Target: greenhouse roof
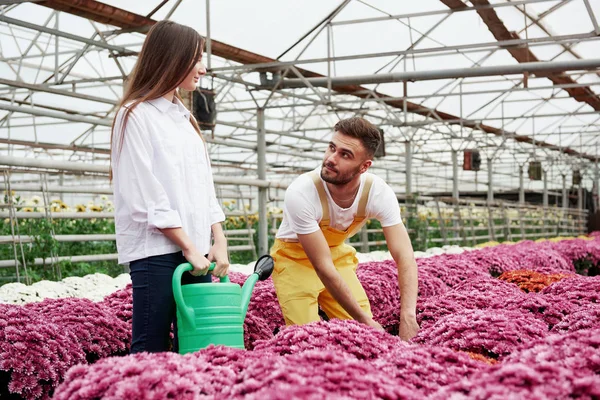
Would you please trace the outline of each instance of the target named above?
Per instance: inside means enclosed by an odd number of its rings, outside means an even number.
[[[461,163],[463,150],[478,149],[483,159],[481,174],[457,168],[456,177],[461,191],[486,190],[490,176],[497,191],[519,188],[519,174],[532,161],[541,161],[551,188],[562,188],[562,176],[581,170],[585,188],[597,180],[595,164],[599,155],[600,87],[600,0],[546,0],[492,1],[430,0],[393,2],[381,0],[310,1],[282,3],[275,1],[166,1],[140,2],[80,0],[49,0],[45,1],[3,1],[0,10],[0,153],[18,159],[47,159],[108,165],[110,124],[123,89],[123,78],[132,68],[148,27],[155,21],[167,18],[193,27],[210,38],[209,73],[201,85],[215,91],[218,114],[214,132],[207,132],[212,160],[218,175],[260,178],[286,184],[299,173],[318,166],[334,125],[339,119],[361,114],[384,130],[386,155],[376,160],[372,171],[388,180],[397,192],[439,193],[452,191],[454,165]],[[261,140],[266,141],[266,174],[258,170]],[[541,190],[543,182],[525,179],[526,190]],[[486,158],[491,160],[493,174],[487,174]],[[21,162],[21,168],[41,168]],[[264,138],[259,126],[264,119]]]

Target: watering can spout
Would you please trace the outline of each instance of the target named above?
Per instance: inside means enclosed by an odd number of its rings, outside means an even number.
[[[253,274],[248,277],[242,288],[242,313],[244,320],[245,318],[253,289],[257,281],[259,280],[263,281],[269,278],[274,268],[274,259],[269,255],[264,255],[258,259],[255,265]]]

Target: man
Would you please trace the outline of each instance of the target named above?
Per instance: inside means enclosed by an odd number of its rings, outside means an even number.
[[[321,168],[299,176],[288,188],[285,196],[283,220],[270,253],[275,261],[273,280],[278,298],[287,325],[303,324],[319,320],[318,305],[331,318],[352,319],[380,329],[380,325],[373,320],[368,299],[356,275],[357,260],[355,249],[343,242],[358,231],[367,220],[374,218],[380,221],[389,250],[398,267],[398,278],[401,295],[400,320],[400,337],[405,341],[415,336],[419,329],[416,319],[416,302],[418,289],[417,268],[410,239],[401,219],[399,206],[393,190],[381,179],[367,172],[372,163],[372,158],[381,141],[379,130],[365,119],[356,117],[339,121],[335,126],[333,136],[328,146]]]

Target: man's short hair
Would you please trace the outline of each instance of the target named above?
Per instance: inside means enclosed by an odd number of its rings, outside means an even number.
[[[342,133],[346,135],[360,139],[367,152],[368,157],[373,157],[382,140],[379,129],[365,119],[360,117],[354,117],[341,120],[334,126],[334,131]]]

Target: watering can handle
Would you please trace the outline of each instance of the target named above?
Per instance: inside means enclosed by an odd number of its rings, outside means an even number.
[[[184,272],[193,270],[193,266],[189,263],[181,263],[175,270],[172,279],[172,283],[173,293],[176,304],[177,309],[178,309],[183,320],[191,327],[195,326],[195,322],[194,312],[192,308],[187,306],[183,297],[182,290],[181,279]]]
[[[186,262],[179,265],[175,270],[172,280],[173,295],[178,309],[186,323],[193,327],[195,324],[194,312],[192,308],[187,306],[183,297],[181,281],[183,273],[187,271],[192,271],[193,267],[191,264]],[[228,276],[219,278],[221,282],[224,283],[230,282]],[[214,270],[216,264],[212,262],[209,268],[209,271]]]
[[[229,283],[230,281],[228,276],[227,275],[223,277],[221,277],[219,278],[221,283]],[[209,268],[208,271],[211,272],[213,271],[216,266],[216,263],[214,262],[212,263],[211,263]]]

